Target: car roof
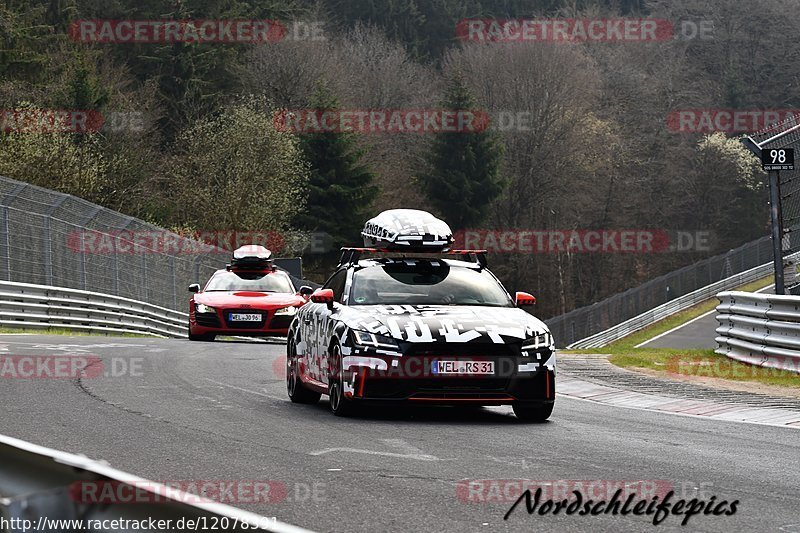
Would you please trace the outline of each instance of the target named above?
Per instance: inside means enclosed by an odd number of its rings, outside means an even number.
[[[256,274],[260,273],[266,275],[280,273],[288,276],[288,273],[280,269],[270,270],[253,270],[243,269],[238,272],[245,273]],[[237,272],[235,269],[231,270],[227,269],[220,269],[215,272],[212,277],[218,274],[223,273],[231,273],[236,274]]]
[[[355,268],[359,269],[396,264],[404,264],[413,267],[423,263],[427,264],[436,263],[441,263],[453,267],[458,267],[476,270],[482,269],[478,263],[453,259],[435,258],[437,257],[426,258],[387,257],[389,258],[376,258],[364,259],[346,266],[349,268]]]

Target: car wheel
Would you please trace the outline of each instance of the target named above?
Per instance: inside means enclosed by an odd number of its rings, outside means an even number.
[[[319,401],[321,394],[310,390],[304,387],[297,371],[297,358],[296,349],[293,343],[289,343],[287,353],[286,377],[287,383],[287,392],[290,399],[293,403],[308,404],[314,404]]]
[[[330,357],[329,392],[330,408],[334,415],[346,417],[353,414],[354,408],[353,402],[345,397],[344,392],[344,376],[342,362],[341,350],[338,343],[332,347]]]
[[[214,341],[216,336],[215,334],[205,334],[197,335],[192,333],[191,327],[189,327],[188,333],[188,337],[190,341],[205,341],[207,342]]]
[[[518,419],[527,422],[544,422],[551,416],[553,409],[555,403],[541,404],[533,404],[517,403],[512,406],[514,412]]]

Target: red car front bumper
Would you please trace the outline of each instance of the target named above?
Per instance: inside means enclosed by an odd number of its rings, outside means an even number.
[[[210,335],[253,336],[287,336],[289,327],[294,315],[275,315],[276,310],[244,309],[235,309],[217,309],[215,313],[196,313],[193,309],[190,313],[190,320],[189,325],[192,335]],[[231,314],[257,314],[262,317],[258,322],[238,322],[231,320]]]

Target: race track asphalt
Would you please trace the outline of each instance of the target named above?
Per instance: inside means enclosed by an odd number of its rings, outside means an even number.
[[[521,424],[508,408],[461,409],[442,407],[371,409],[350,420],[331,416],[325,399],[313,407],[290,404],[285,393],[281,345],[237,341],[206,343],[159,339],[22,335],[1,335],[0,356],[75,354],[92,355],[103,359],[103,376],[78,379],[0,379],[0,433],[38,444],[109,461],[114,467],[157,481],[184,480],[269,480],[287,491],[280,501],[263,503],[224,502],[317,531],[365,532],[388,531],[456,532],[505,531],[800,531],[800,431],[793,429],[709,420],[604,405],[560,397],[550,423]],[[509,480],[617,482],[643,480],[674,489],[678,497],[741,501],[734,516],[696,516],[682,529],[679,516],[670,516],[657,528],[647,516],[576,516],[527,514],[521,506],[505,522],[503,517],[516,495]],[[459,491],[465,480],[499,480],[470,491]],[[508,501],[479,501],[504,499],[497,487],[510,491]]]

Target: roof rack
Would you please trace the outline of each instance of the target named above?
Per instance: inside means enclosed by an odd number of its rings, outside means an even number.
[[[265,273],[278,271],[278,268],[271,262],[266,265],[242,265],[226,264],[226,270],[232,272],[252,273],[263,272]]]
[[[340,267],[357,263],[364,254],[389,254],[394,256],[411,257],[418,257],[423,258],[432,256],[459,256],[464,260],[475,263],[481,268],[486,268],[488,265],[486,250],[458,250],[436,251],[407,251],[382,248],[346,247],[341,249],[342,255],[338,266]]]

